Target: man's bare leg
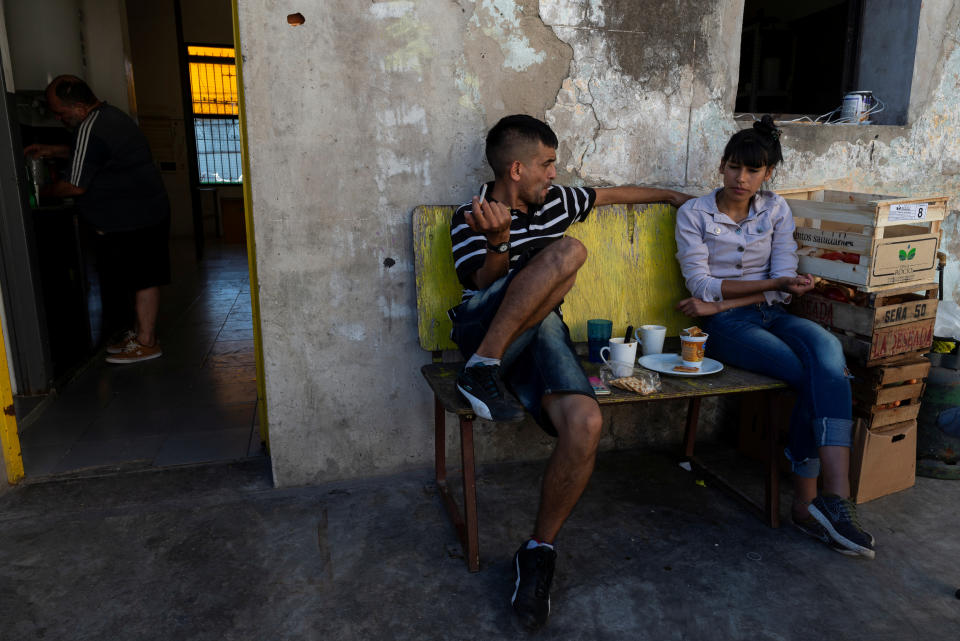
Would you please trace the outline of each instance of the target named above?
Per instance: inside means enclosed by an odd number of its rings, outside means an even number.
[[[138,290],[135,295],[136,328],[137,340],[141,345],[152,347],[156,342],[156,321],[158,313],[160,296],[159,287],[154,287]]]
[[[558,305],[573,286],[577,272],[587,258],[586,248],[576,239],[565,237],[546,247],[512,279],[498,311],[476,353],[487,358],[501,358],[509,345],[524,331],[542,320]]]
[[[577,394],[551,394],[543,398],[543,407],[550,417],[559,434],[557,444],[549,461],[542,484],[540,504],[533,536],[537,541],[552,543],[558,532],[578,501],[588,482],[593,470],[602,427],[602,416],[597,402],[588,396]]]

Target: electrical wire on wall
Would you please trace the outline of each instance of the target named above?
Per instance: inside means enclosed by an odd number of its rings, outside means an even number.
[[[871,124],[871,117],[885,110],[886,104],[870,92],[854,92],[844,97],[844,103],[832,110],[816,117],[804,116],[787,120],[780,120],[776,122],[789,123],[799,123],[808,122],[814,124]],[[760,120],[754,114],[746,113],[737,115],[734,119],[739,120],[750,119],[754,121]],[[862,100],[863,94],[868,94],[869,101]]]

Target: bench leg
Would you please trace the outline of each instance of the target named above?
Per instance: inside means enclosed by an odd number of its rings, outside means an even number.
[[[451,493],[447,482],[445,412],[439,398],[435,396],[435,476],[437,487],[462,547],[468,568],[472,572],[479,572],[479,552],[477,506],[472,422],[472,418],[460,417],[461,455],[464,501],[466,521]]]
[[[776,392],[769,392],[764,395],[765,399],[764,406],[765,411],[763,415],[767,425],[768,449],[765,464],[766,481],[765,486],[765,509],[768,525],[773,528],[778,528],[780,524],[780,479],[777,461],[779,454],[778,429],[775,422],[776,410],[775,404]]]
[[[684,455],[690,464],[717,486],[745,502],[754,509],[763,521],[773,528],[779,527],[779,474],[776,462],[778,446],[776,428],[774,424],[774,395],[767,392],[764,396],[764,409],[763,416],[768,428],[768,450],[765,457],[764,466],[765,496],[763,506],[733,485],[725,478],[708,467],[694,455],[697,425],[699,419],[700,397],[691,398],[689,402],[684,440]]]
[[[472,572],[479,571],[478,517],[472,420],[461,418],[460,418],[462,468],[466,539],[464,547],[468,568]]]

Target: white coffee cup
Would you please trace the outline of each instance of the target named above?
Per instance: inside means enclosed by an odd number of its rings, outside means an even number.
[[[643,355],[656,354],[662,353],[664,338],[665,340],[666,327],[658,325],[641,325],[635,332],[635,338],[641,343]]]
[[[632,374],[633,367],[636,357],[637,341],[624,342],[626,339],[617,337],[609,340],[608,346],[601,348],[600,353],[601,358],[606,365],[608,365],[616,376],[628,376]],[[609,359],[605,355],[609,355]]]

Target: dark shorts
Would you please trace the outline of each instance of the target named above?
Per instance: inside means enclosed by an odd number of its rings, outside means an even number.
[[[159,224],[130,231],[95,233],[97,264],[98,270],[103,278],[108,278],[114,287],[131,292],[168,284],[170,280],[169,235],[169,218]]]
[[[542,399],[546,394],[563,393],[581,394],[596,399],[594,392],[575,352],[567,326],[557,312],[551,312],[545,319],[522,334],[509,346],[501,360],[504,381],[525,408],[548,434],[557,437],[557,432],[548,415],[542,408]],[[450,310],[453,327],[451,336],[465,358],[470,357],[482,341],[504,297],[515,271],[500,279],[468,300]]]

